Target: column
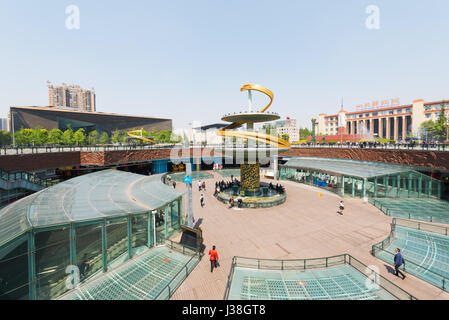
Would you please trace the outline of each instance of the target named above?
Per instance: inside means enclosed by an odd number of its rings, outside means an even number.
[[[366,195],[366,190],[367,180],[365,177],[363,180],[363,185],[362,189],[363,193],[363,199],[365,199]]]
[[[131,215],[128,215],[127,222],[127,228],[128,252],[128,259],[131,259],[132,255],[131,253],[132,251],[132,243],[131,239],[132,235],[132,223],[131,225],[132,220]]]
[[[107,270],[107,243],[106,224],[106,220],[104,220],[102,224],[102,252],[103,268],[103,272],[106,272]]]
[[[70,244],[70,264],[72,265],[76,265],[76,243],[75,228],[73,222],[70,226],[69,234]]]
[[[35,241],[34,232],[35,231],[31,230],[28,233],[28,268],[29,290],[29,300],[35,300],[36,298],[36,274],[35,253]]]
[[[389,131],[390,125],[389,127],[390,120],[389,122],[390,118],[391,117],[386,117],[385,120],[385,128],[386,126],[385,130],[386,132],[385,137],[386,139],[390,139],[390,129]]]
[[[341,178],[341,194],[343,198],[345,194],[345,177],[344,174]]]
[[[352,177],[351,176],[352,182],[352,197],[355,197],[355,179]]]
[[[397,196],[399,199],[400,195],[400,188],[401,182],[400,184],[401,180],[401,176],[399,175],[397,175]]]
[[[422,197],[421,196],[422,188],[422,175],[420,174],[418,182],[418,198]]]
[[[154,240],[154,233],[155,233],[153,220],[154,218],[153,214],[150,212],[148,212],[148,221],[147,240],[147,246],[150,248],[154,246],[155,245]]]
[[[406,122],[406,116],[402,116],[402,139],[405,140],[406,138],[407,131],[406,128],[407,128],[406,124],[407,120]]]
[[[412,186],[412,175],[410,172],[408,175],[408,198],[412,197],[411,196]]]
[[[432,181],[430,178],[428,185],[428,198],[432,197],[431,196]]]
[[[398,128],[399,130],[398,125],[398,117],[394,117],[394,134],[393,138],[394,140],[398,140],[398,130],[399,132]]]
[[[379,131],[378,136],[379,138],[383,138],[383,118],[378,118],[378,122],[379,120],[378,125]]]
[[[374,198],[377,198],[377,177],[375,177],[374,180]]]

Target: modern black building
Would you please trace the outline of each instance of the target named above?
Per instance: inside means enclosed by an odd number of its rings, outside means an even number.
[[[99,112],[78,111],[67,109],[48,106],[44,107],[31,106],[29,107],[10,107],[9,119],[10,123],[10,128],[16,131],[22,128],[34,128],[38,126],[48,130],[55,129],[66,130],[69,126],[75,131],[81,128],[85,129],[87,133],[94,130],[98,132],[106,132],[110,135],[114,130],[122,130],[143,129],[149,132],[155,129],[156,131],[165,130],[172,130],[172,119],[133,116]]]

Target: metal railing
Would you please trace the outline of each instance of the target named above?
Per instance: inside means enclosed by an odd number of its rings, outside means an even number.
[[[397,209],[393,209],[389,208],[388,204],[384,204],[380,201],[369,197],[369,202],[379,209],[388,216],[400,218],[418,220],[435,223],[449,224],[449,215],[446,217],[447,218],[433,215],[424,215],[415,213],[411,211],[405,210],[407,211]],[[449,207],[449,202],[448,205]]]
[[[11,181],[24,180],[37,185],[41,186],[45,188],[53,185],[57,183],[59,182],[57,182],[45,180],[40,178],[36,175],[28,172],[22,171],[18,172],[10,173],[2,169],[0,169],[0,179],[2,179],[6,181]]]
[[[71,152],[91,152],[96,151],[100,152],[111,151],[142,150],[165,149],[170,149],[176,146],[182,146],[179,144],[166,144],[144,145],[124,145],[82,146],[31,146],[33,147],[22,146],[12,147],[12,146],[0,148],[0,155],[32,154],[48,153]]]
[[[385,257],[379,258],[387,263],[395,261],[394,260],[395,253],[390,252],[385,250],[392,242],[396,234],[396,227],[399,226],[413,229],[448,236],[448,229],[447,227],[432,225],[424,223],[401,219],[393,218],[392,225],[391,223],[392,228],[388,237],[384,240],[372,246],[371,253],[374,257],[378,257],[375,255],[380,253],[389,257],[392,259],[386,259]],[[425,281],[430,283],[443,290],[449,292],[449,278],[422,266],[408,259],[405,259],[405,263],[401,265],[400,269],[418,277]],[[420,273],[428,274],[432,276],[429,280],[420,276]]]
[[[392,144],[368,143],[355,143],[345,144],[347,143],[340,144],[318,143],[314,144],[308,143],[302,144],[292,144],[292,149],[299,148],[321,148],[344,149],[369,149],[392,150],[412,150],[435,151],[449,151],[449,143],[424,143],[420,144],[410,143],[396,143]]]
[[[201,253],[183,245],[175,242],[171,240],[166,240],[166,246],[171,249],[179,252],[183,254],[191,254],[190,259],[186,263],[166,285],[162,289],[153,300],[168,300],[188,276],[193,269],[194,269],[201,259],[202,256]]]
[[[311,269],[326,268],[335,266],[348,264],[364,275],[366,277],[372,279],[374,274],[374,281],[382,288],[397,298],[403,300],[416,300],[416,298],[379,274],[355,258],[348,254],[343,254],[329,257],[305,259],[284,260],[268,259],[246,258],[237,256],[233,257],[230,272],[228,277],[223,300],[227,300],[229,297],[234,271],[236,267],[271,270],[296,270],[303,271]]]

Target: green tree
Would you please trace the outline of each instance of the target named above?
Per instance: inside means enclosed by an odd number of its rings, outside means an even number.
[[[74,133],[73,140],[75,144],[79,146],[80,145],[84,144],[86,141],[86,137],[85,130],[82,128],[80,128]]]
[[[12,136],[10,132],[4,130],[0,130],[0,146],[4,146],[11,145],[12,141]]]
[[[308,137],[312,135],[312,131],[306,128],[300,128],[299,130],[300,136],[300,140],[304,140]]]
[[[33,145],[43,145],[47,143],[48,141],[48,131],[38,126],[33,131],[31,138]]]
[[[59,145],[62,143],[62,139],[63,133],[60,129],[51,129],[48,136],[48,143],[54,145]]]
[[[112,132],[111,140],[114,144],[122,142],[120,140],[120,135],[121,135],[120,131],[116,130]]]
[[[74,143],[74,133],[73,131],[70,127],[64,131],[62,137],[62,144],[67,145],[73,145]]]
[[[289,135],[287,134],[282,134],[281,138],[286,141],[289,141]]]
[[[430,120],[423,122],[420,126],[420,131],[423,138],[423,140],[431,140],[435,139],[436,129],[436,124],[434,121]]]
[[[435,124],[435,130],[434,128],[435,134],[435,138],[440,141],[444,141],[448,139],[447,134],[447,119],[448,121],[446,114],[446,103],[443,103],[442,106],[440,114],[436,123]]]
[[[95,130],[94,130],[90,132],[87,139],[88,140],[88,144],[91,145],[95,145],[97,144],[98,136],[98,132]]]
[[[105,132],[103,132],[99,139],[99,143],[103,145],[108,144],[109,142],[109,135]]]
[[[32,142],[33,131],[34,130],[26,128],[28,129],[20,128],[22,129],[15,133],[15,141],[16,145],[23,146],[30,145]]]
[[[157,140],[157,141],[163,143],[170,142],[171,130],[162,130],[158,133]]]

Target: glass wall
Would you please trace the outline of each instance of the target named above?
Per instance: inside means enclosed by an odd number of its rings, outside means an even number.
[[[76,259],[76,264],[79,269],[80,281],[84,280],[103,269],[102,250],[102,223],[96,223],[94,224],[82,225],[75,227]]]
[[[15,239],[15,241],[7,245],[0,250],[0,300],[12,300],[27,299],[29,298],[28,271],[28,244],[27,235],[24,235],[19,238]]]
[[[154,239],[156,233],[156,244],[164,243],[167,238],[181,228],[182,219],[181,197],[159,209],[155,210],[156,214],[150,213],[131,215],[124,217],[114,217],[99,221],[85,222],[30,231],[3,245],[0,249],[0,300],[15,299],[54,299],[71,289],[70,284],[74,284],[73,267],[78,267],[81,282],[105,270],[112,268],[126,260],[130,256],[139,254],[149,247],[154,246]]]
[[[164,209],[160,209],[155,211],[155,220],[156,240],[156,244],[160,244],[164,242],[166,236],[165,213],[165,207]]]
[[[128,218],[121,218],[111,221],[107,221],[106,229],[107,249],[107,261],[108,265],[118,258],[123,255],[122,259],[122,260],[126,260],[127,257],[123,256],[127,253],[128,247]]]
[[[132,251],[132,255],[139,254],[143,250],[148,249],[149,235],[148,231],[149,225],[149,217],[147,213],[142,215],[138,215],[131,217],[132,232],[131,241]]]
[[[441,182],[418,172],[412,171],[383,176],[373,177],[365,179],[360,177],[348,176],[308,170],[299,168],[280,167],[280,179],[293,181],[319,187],[336,193],[342,196],[346,196],[362,198],[365,196],[373,198],[380,198],[384,197],[395,198],[430,198],[437,199],[441,198]]]
[[[70,264],[70,225],[65,228],[38,232],[34,235],[35,249],[36,286],[36,298],[46,300],[54,298],[62,294],[68,290],[65,282],[67,276],[66,269]]]

